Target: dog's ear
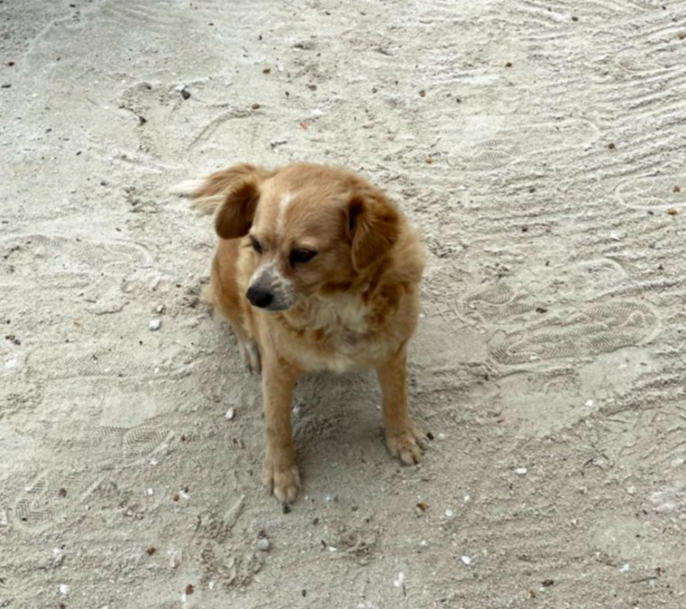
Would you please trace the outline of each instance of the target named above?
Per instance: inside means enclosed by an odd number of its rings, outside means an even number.
[[[226,193],[215,215],[215,230],[222,239],[231,239],[245,236],[250,230],[259,198],[259,181],[251,176],[247,176],[235,182]]]
[[[224,197],[215,214],[215,228],[218,235],[224,239],[229,239],[241,237],[247,234],[252,223],[260,194],[260,188],[263,181],[272,175],[270,172],[248,164],[240,164],[216,173],[209,177],[207,187],[213,192],[208,194]]]
[[[385,257],[395,243],[399,235],[400,218],[395,206],[379,191],[370,187],[365,187],[354,192],[348,205],[347,218],[347,229],[351,240],[352,260],[353,268],[359,272]]]

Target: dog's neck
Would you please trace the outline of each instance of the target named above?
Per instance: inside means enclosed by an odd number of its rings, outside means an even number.
[[[311,337],[326,338],[334,343],[355,343],[382,329],[392,318],[396,303],[390,302],[385,293],[385,287],[389,282],[392,266],[388,265],[386,260],[381,260],[363,274],[359,275],[354,282],[340,286],[334,290],[327,290],[323,293],[303,299],[292,308],[281,315],[281,322],[289,329],[299,335],[307,334]],[[379,315],[379,306],[383,309],[383,315]]]
[[[331,336],[339,334],[348,338],[352,336],[361,337],[368,332],[367,316],[370,308],[365,303],[362,293],[355,291],[349,291],[323,298],[317,297],[312,297],[300,302],[293,309],[281,315],[283,322],[294,331],[299,332],[303,331],[326,334]]]

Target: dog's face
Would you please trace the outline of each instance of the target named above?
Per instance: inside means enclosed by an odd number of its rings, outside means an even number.
[[[302,164],[296,164],[272,173],[244,166],[237,175],[216,215],[216,229],[220,237],[228,239],[248,235],[256,265],[246,295],[252,305],[272,311],[285,311],[302,299],[313,297],[323,298],[347,289],[383,260],[397,239],[399,230],[399,215],[392,203],[378,190],[354,175],[334,168]]]

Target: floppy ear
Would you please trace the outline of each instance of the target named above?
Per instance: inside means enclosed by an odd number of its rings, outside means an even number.
[[[216,192],[223,196],[223,200],[217,210],[215,217],[215,228],[218,235],[224,239],[229,239],[241,237],[247,234],[252,223],[260,194],[260,187],[263,180],[269,177],[270,173],[248,164],[240,164],[210,176]]]
[[[352,243],[352,261],[354,269],[359,272],[385,256],[397,240],[399,233],[399,215],[394,205],[380,192],[374,189],[368,188],[354,193],[349,203],[347,216],[349,233]]]
[[[215,230],[222,239],[231,239],[244,236],[249,232],[254,216],[259,196],[259,183],[254,177],[245,177],[236,182],[226,193],[224,198],[215,215]]]

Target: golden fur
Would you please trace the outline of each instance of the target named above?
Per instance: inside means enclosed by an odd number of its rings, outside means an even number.
[[[376,368],[383,393],[383,420],[387,444],[392,454],[411,465],[421,458],[421,437],[408,414],[406,390],[406,346],[416,327],[419,307],[419,285],[424,264],[422,241],[395,205],[378,189],[355,174],[339,169],[302,163],[271,171],[243,163],[210,175],[191,193],[198,208],[205,213],[215,212],[215,227],[220,238],[213,262],[208,299],[232,324],[248,368],[262,371],[266,434],[266,452],[262,477],[281,501],[291,503],[301,485],[294,452],[290,417],[292,392],[299,376],[310,371],[330,370],[340,372]],[[313,256],[302,263],[299,257]]]

